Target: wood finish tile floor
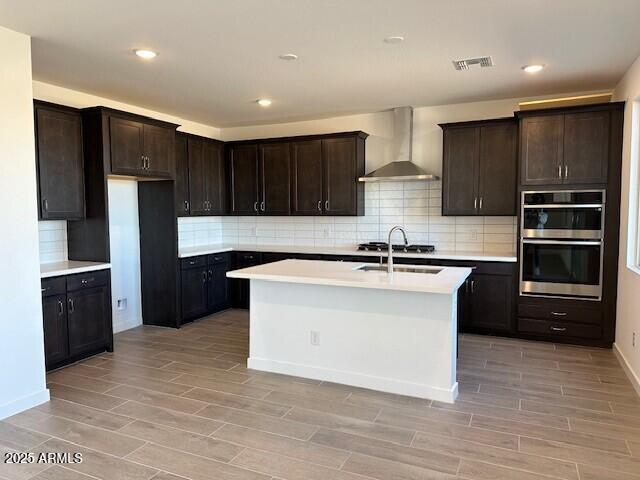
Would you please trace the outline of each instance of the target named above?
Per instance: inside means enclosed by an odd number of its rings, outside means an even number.
[[[84,460],[81,464],[47,465],[0,465],[0,478],[49,480],[118,479],[160,480],[199,479],[257,480],[424,480],[428,479],[511,480],[559,479],[568,480],[640,480],[640,401],[611,351],[470,335],[461,336],[459,363],[460,398],[451,405],[309,380],[247,370],[248,314],[234,309],[175,330],[144,326],[116,335],[114,350],[47,375],[52,401],[0,422],[0,443],[3,451],[36,452],[82,452]]]

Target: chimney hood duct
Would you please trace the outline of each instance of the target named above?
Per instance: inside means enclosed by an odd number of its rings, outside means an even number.
[[[393,109],[394,122],[393,155],[394,161],[375,170],[360,178],[359,181],[364,182],[428,180],[438,180],[438,177],[428,173],[412,162],[413,114],[413,108],[409,106],[404,106]]]

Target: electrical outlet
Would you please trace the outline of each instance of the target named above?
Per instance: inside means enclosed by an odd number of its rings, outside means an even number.
[[[127,299],[125,298],[119,298],[118,300],[117,298],[116,306],[117,310],[126,310],[127,306]]]
[[[310,341],[311,345],[318,346],[320,343],[320,332],[316,331],[311,331],[310,334]]]
[[[636,343],[636,332],[633,332],[632,335],[632,345],[635,349]]]
[[[474,229],[473,228],[470,232],[472,242],[473,241],[477,241],[478,239],[478,230]]]

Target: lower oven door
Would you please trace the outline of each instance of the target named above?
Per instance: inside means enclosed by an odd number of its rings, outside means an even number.
[[[533,295],[600,300],[602,293],[602,261],[603,245],[602,241],[583,241],[543,240],[523,239],[521,243],[521,260],[520,293],[524,295]]]

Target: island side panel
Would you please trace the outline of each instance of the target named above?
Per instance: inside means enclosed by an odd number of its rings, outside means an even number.
[[[250,317],[250,347],[249,368],[328,381],[410,396],[453,402],[457,396],[456,365],[457,330],[457,295],[299,284],[258,280],[251,280]],[[318,332],[319,345],[312,345],[312,332]]]

